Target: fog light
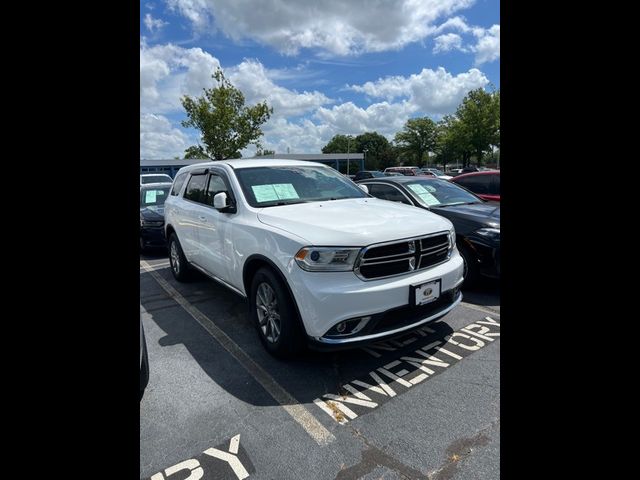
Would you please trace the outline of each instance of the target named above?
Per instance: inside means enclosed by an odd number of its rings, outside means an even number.
[[[340,322],[336,327],[336,331],[339,333],[343,333],[345,331],[346,327],[346,322]]]

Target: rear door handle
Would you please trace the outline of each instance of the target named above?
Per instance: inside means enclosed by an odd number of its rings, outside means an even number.
[[[203,222],[206,222],[206,217],[202,215],[201,215],[197,217],[199,218],[199,220]]]

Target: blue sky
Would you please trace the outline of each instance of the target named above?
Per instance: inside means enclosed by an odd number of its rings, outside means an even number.
[[[140,158],[165,158],[182,157],[186,148],[198,143],[198,132],[179,126],[185,115],[179,99],[183,95],[196,96],[214,84],[211,75],[219,65],[234,85],[242,90],[249,105],[265,100],[275,109],[272,117],[264,126],[263,146],[279,153],[318,153],[334,134],[357,134],[367,131],[376,131],[391,140],[409,118],[428,116],[436,120],[454,111],[468,91],[477,88],[500,88],[500,25],[499,0],[142,0],[140,6]],[[255,146],[250,146],[242,152],[245,157],[255,154]]]

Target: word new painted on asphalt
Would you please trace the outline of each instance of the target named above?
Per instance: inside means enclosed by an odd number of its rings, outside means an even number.
[[[499,330],[500,324],[490,317],[477,321],[398,358],[360,377],[340,386],[338,394],[330,393],[324,394],[322,399],[316,398],[313,402],[339,424],[344,424],[388,401],[392,398],[407,391],[414,386],[433,376],[494,341],[500,335]],[[374,350],[392,351],[397,349],[386,342],[369,346],[367,351],[377,358],[381,356]],[[423,336],[436,331],[428,327],[424,327],[416,333]],[[400,347],[405,346],[399,342]]]
[[[246,452],[240,445],[240,433],[227,443],[205,450],[202,454],[167,468],[162,471],[151,476],[148,480],[212,480],[235,479],[243,480],[256,471]]]

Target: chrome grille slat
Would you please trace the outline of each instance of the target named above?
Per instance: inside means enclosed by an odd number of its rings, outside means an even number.
[[[449,259],[451,253],[449,231],[422,236],[367,246],[360,254],[356,262],[355,274],[364,280],[372,280],[400,275],[438,265]],[[387,254],[393,251],[398,252],[404,250],[404,253]],[[385,255],[376,255],[376,253],[388,253]]]

